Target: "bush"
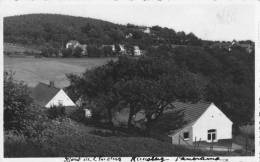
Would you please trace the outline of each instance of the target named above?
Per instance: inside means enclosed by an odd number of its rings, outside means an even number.
[[[51,119],[56,119],[54,118],[62,117],[66,115],[65,111],[65,107],[61,106],[53,106],[49,108],[47,114],[48,112],[48,117]]]
[[[76,110],[72,113],[70,114],[70,118],[78,122],[84,122],[85,118],[84,111],[83,109],[78,109]]]
[[[32,103],[32,99],[29,94],[29,90],[27,86],[22,82],[16,82],[13,77],[14,77],[14,73],[12,71],[8,72],[5,71],[4,74],[4,129],[7,130],[22,130],[25,125],[27,119],[31,117],[32,116],[28,113],[30,107]]]
[[[196,152],[185,148],[162,142],[150,138],[134,137],[124,138],[126,137],[101,137],[89,134],[88,127],[82,126],[71,120],[67,118],[58,118],[54,120],[51,120],[47,118],[48,120],[44,122],[38,122],[43,124],[45,128],[40,132],[39,131],[38,137],[28,137],[18,133],[9,132],[5,132],[4,151],[4,157],[49,157],[80,156],[172,156],[205,155],[204,153],[196,151]],[[103,135],[111,136],[109,132],[106,132]]]
[[[91,131],[90,133],[96,135],[104,137],[109,137],[114,135],[114,133],[112,131],[108,130],[93,130],[95,131]]]

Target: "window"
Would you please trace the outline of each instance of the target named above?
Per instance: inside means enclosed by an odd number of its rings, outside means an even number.
[[[189,132],[184,132],[183,135],[184,140],[190,139],[189,138]]]
[[[216,140],[216,129],[211,129],[209,130],[208,131],[208,140],[211,141],[212,141]]]
[[[58,104],[61,105],[63,105],[63,101],[62,100],[58,100]]]

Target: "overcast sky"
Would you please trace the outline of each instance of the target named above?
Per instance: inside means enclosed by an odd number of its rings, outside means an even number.
[[[255,10],[253,4],[223,4],[217,3],[205,4],[184,4],[156,3],[157,4],[149,3],[120,3],[116,2],[104,3],[78,3],[72,2],[62,3],[58,1],[52,3],[48,1],[39,3],[39,2],[24,3],[20,2],[12,2],[2,1],[2,6],[4,6],[1,11],[4,16],[8,16],[15,15],[33,13],[54,13],[78,16],[96,18],[122,24],[130,23],[149,26],[156,25],[172,28],[177,31],[193,32],[194,34],[203,39],[212,40],[234,40],[232,39],[240,40],[249,39],[254,40],[254,14]]]

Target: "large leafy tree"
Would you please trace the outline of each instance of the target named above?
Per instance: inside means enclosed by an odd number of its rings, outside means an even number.
[[[164,110],[175,100],[185,100],[194,101],[200,99],[200,93],[193,76],[183,69],[175,67],[172,60],[158,60],[158,58],[145,58],[136,59],[124,57],[120,57],[118,61],[108,63],[108,64],[86,72],[81,76],[70,75],[69,78],[72,83],[70,88],[80,96],[85,96],[84,98],[95,100],[98,99],[102,99],[103,107],[107,109],[108,116],[110,124],[112,121],[112,115],[113,109],[118,108],[119,103],[129,107],[130,111],[128,121],[128,127],[131,128],[132,126],[131,122],[134,115],[141,110],[144,109],[147,120],[146,125],[147,131],[155,121],[162,115]],[[124,106],[120,107],[124,109]]]
[[[27,86],[22,82],[16,82],[13,78],[14,73],[12,72],[4,72],[4,129],[7,130],[14,129],[19,131],[23,129],[26,125],[25,126],[26,122],[25,120],[29,118],[28,113],[28,111],[32,103],[32,99],[29,94],[29,90]]]

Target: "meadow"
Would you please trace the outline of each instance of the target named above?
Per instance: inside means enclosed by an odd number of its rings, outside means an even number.
[[[114,60],[117,58],[46,58],[24,57],[12,57],[4,56],[4,70],[11,70],[15,73],[14,78],[15,80],[24,81],[28,86],[33,87],[39,82],[47,83],[50,81],[55,81],[55,86],[60,88],[64,88],[70,84],[65,75],[69,73],[80,74],[87,69],[91,69],[105,64],[110,60]]]

